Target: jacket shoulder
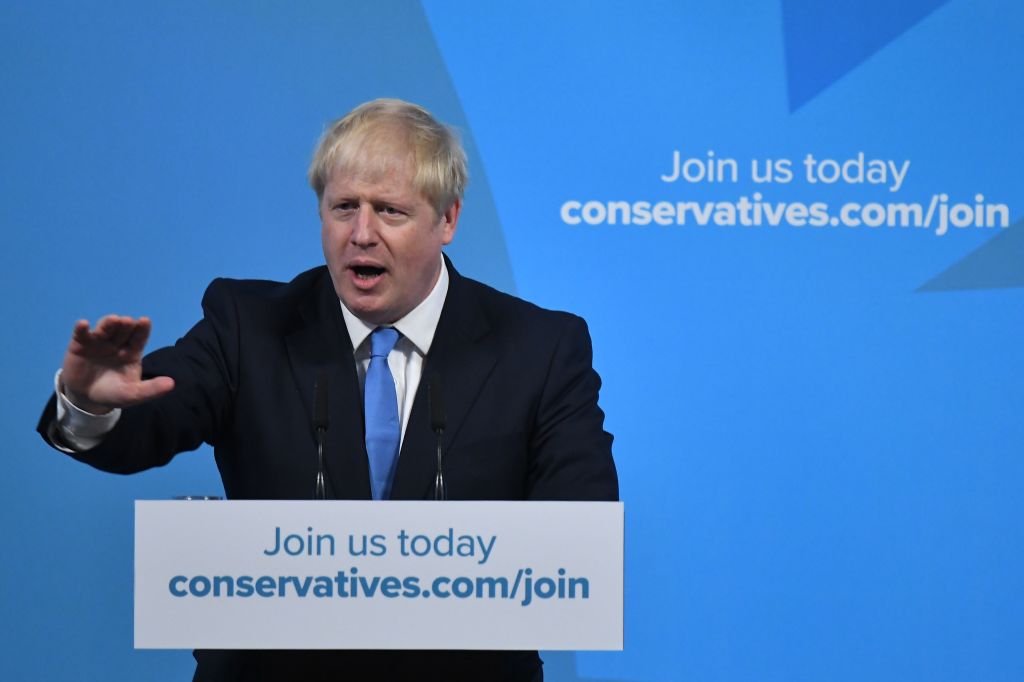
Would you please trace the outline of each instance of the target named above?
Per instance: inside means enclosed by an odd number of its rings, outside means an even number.
[[[263,319],[284,321],[292,318],[294,314],[322,295],[325,287],[333,289],[328,271],[324,265],[303,272],[288,282],[257,279],[218,278],[212,281],[204,293],[202,303],[206,316],[215,315],[233,309],[232,314],[245,318],[254,316]]]
[[[259,279],[216,278],[210,283],[204,295],[204,301],[209,298],[230,297],[242,303],[260,303],[273,305],[277,303],[284,303],[308,297],[312,292],[318,292],[329,278],[329,274],[325,266],[319,266],[303,272],[288,282]]]
[[[565,325],[585,324],[582,318],[572,313],[544,308],[526,300],[498,290],[473,279],[461,277],[461,285],[465,287],[480,304],[486,315],[492,323],[514,326],[518,324],[536,327],[561,327]]]

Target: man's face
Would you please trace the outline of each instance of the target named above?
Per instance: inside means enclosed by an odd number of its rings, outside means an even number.
[[[415,308],[430,292],[439,277],[441,248],[452,241],[461,205],[458,201],[440,217],[428,199],[414,188],[412,162],[408,159],[401,159],[390,165],[390,170],[374,174],[336,172],[331,175],[320,203],[323,249],[336,293],[348,309],[361,319],[371,324],[380,325],[393,323]]]

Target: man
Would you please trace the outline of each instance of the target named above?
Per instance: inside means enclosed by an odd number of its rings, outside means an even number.
[[[375,100],[358,107],[328,129],[319,142],[308,175],[318,198],[326,264],[285,282],[215,280],[203,296],[204,318],[173,346],[143,356],[150,320],[108,315],[93,330],[85,320],[76,323],[53,398],[38,425],[45,438],[72,457],[104,470],[127,473],[165,464],[174,454],[211,443],[229,499],[300,499],[312,497],[318,473],[313,422],[315,381],[329,382],[329,428],[324,446],[327,496],[356,499],[431,499],[436,465],[426,394],[428,382],[440,391],[447,415],[444,442],[449,499],[617,500],[617,478],[597,399],[600,381],[592,368],[589,336],[582,320],[569,314],[546,311],[460,276],[441,252],[455,235],[467,176],[464,153],[455,135],[420,107],[396,100]],[[537,652],[197,652],[197,679],[489,679],[542,680]]]

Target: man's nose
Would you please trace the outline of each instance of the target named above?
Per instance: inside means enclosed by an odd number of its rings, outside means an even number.
[[[356,214],[351,235],[351,242],[355,245],[363,247],[371,246],[377,243],[378,235],[376,227],[375,216],[372,207],[362,204]]]

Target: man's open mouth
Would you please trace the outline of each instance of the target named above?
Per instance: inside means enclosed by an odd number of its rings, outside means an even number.
[[[357,265],[352,267],[352,269],[358,279],[367,280],[373,279],[381,275],[385,272],[384,268],[372,266]]]

